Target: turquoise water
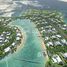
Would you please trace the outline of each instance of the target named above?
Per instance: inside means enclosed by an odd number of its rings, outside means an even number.
[[[67,18],[64,18],[64,21],[67,25]]]
[[[0,67],[45,67],[45,59],[43,55],[41,55],[41,51],[42,51],[40,38],[38,36],[38,31],[35,27],[33,23],[30,22],[30,20],[22,20],[18,19],[11,24],[16,25],[17,25],[21,27],[21,31],[22,29],[23,27],[23,29],[26,33],[26,40],[24,46],[25,47],[21,49],[17,52],[13,54],[8,56],[1,61],[0,62]],[[24,59],[29,60],[35,61],[40,63],[39,64],[35,63],[27,62],[23,61],[19,61]],[[20,59],[20,60],[16,60],[19,59]]]

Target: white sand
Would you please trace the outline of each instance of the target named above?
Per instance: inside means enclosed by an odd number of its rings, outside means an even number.
[[[17,52],[23,48],[26,41],[26,33],[25,32],[21,30],[21,32],[23,39],[22,37],[20,46],[17,46],[17,48],[16,52]],[[22,28],[20,26],[16,26],[20,29]]]

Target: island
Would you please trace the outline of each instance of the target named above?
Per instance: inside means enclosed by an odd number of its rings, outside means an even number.
[[[17,49],[17,48],[21,43],[21,41],[23,38],[22,34],[20,30],[17,26],[11,26],[7,24],[9,23],[8,20],[10,21],[11,17],[9,20],[9,17],[6,21],[5,18],[0,18],[0,59],[2,59],[10,53],[14,53]]]

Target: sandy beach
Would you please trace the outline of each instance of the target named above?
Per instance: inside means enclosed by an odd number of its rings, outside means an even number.
[[[41,37],[41,33],[39,31],[39,36],[41,40],[42,44],[41,47],[43,48],[43,52],[45,52],[45,56],[46,54],[45,58],[46,56],[46,63],[49,59],[47,52],[46,44],[44,42],[43,38]]]
[[[22,37],[21,40],[21,44],[17,45],[17,47],[16,52],[17,52],[23,48],[26,40],[26,34],[22,28],[21,26],[16,25],[12,25],[12,22],[7,25],[9,26],[14,26],[18,27],[18,28],[21,32]]]
[[[45,58],[46,56],[46,63],[49,59],[47,52],[46,44],[45,44],[43,39],[39,30],[37,28],[38,32],[38,35],[41,40],[41,47],[43,48],[43,52],[45,52],[45,56],[46,54]],[[36,29],[36,24],[33,23],[33,24]]]
[[[17,26],[21,32],[22,36],[21,40],[21,44],[18,45],[17,48],[16,52],[20,50],[24,47],[24,44],[26,40],[26,35],[24,31],[20,30],[20,28],[21,27]]]

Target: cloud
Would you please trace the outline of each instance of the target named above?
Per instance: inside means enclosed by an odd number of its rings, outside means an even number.
[[[41,3],[40,5],[38,1],[20,1],[22,4],[29,5],[36,7],[42,7]]]
[[[58,0],[60,1],[67,2],[67,0]]]

